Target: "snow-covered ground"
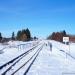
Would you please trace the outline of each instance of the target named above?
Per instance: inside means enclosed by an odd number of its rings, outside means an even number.
[[[65,45],[59,42],[58,42],[51,40],[41,40],[40,43],[40,45],[34,49],[34,51],[30,53],[17,64],[16,63],[15,67],[12,67],[12,70],[8,73],[5,75],[11,75],[12,71],[13,72],[22,65],[35,54],[36,51],[44,44],[43,48],[42,49],[36,59],[33,63],[29,69],[27,73],[27,75],[75,75],[75,43],[70,43],[70,47],[69,45]],[[16,57],[28,50],[32,48],[40,42],[38,41],[22,42],[17,41],[11,42],[12,41],[8,42],[8,45],[4,45],[0,44],[0,50],[4,52],[0,54],[0,66],[11,60]],[[26,65],[27,66],[22,67],[20,71],[14,74],[17,75],[23,75],[28,67],[35,57]],[[50,51],[50,47],[49,43],[52,43],[52,52]],[[1,69],[3,70],[0,70],[0,75],[2,74],[5,69]],[[69,54],[70,52],[70,55],[66,55],[67,52]]]
[[[64,49],[62,50],[68,49],[63,46],[66,46],[58,42],[53,41],[49,41],[53,44],[53,48],[51,53],[50,50],[49,46],[44,46],[42,50],[34,63],[29,71],[27,75],[75,75],[75,59],[74,59],[69,56],[68,55],[66,59],[66,54],[60,51],[60,49]],[[74,44],[71,44],[71,49],[73,52],[73,54],[75,54],[75,50],[74,50],[75,48]]]
[[[18,56],[26,51],[30,49],[35,45],[36,45],[37,42],[34,41],[30,42],[23,42],[19,41],[21,42],[17,41],[13,41],[15,42],[10,41],[9,43],[8,41],[8,45],[2,45],[1,43],[0,48],[0,49],[3,53],[0,54],[0,66],[5,63]]]

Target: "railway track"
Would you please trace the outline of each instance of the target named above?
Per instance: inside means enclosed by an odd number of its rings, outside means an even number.
[[[15,63],[19,61],[24,55],[26,55],[31,51],[35,49],[38,45],[35,46],[28,50],[23,53],[15,58],[9,61],[1,66],[0,67],[0,73],[1,71],[4,67],[6,67],[15,61],[17,61]]]
[[[0,66],[0,75],[10,75],[11,72],[11,75],[15,75],[16,72],[18,72],[22,67],[25,66],[29,61],[32,60],[34,57],[37,57],[38,54],[41,47],[38,49],[39,46],[40,44],[37,45],[37,46],[34,47],[29,50],[18,56],[18,57],[15,58],[13,60],[11,60],[9,62],[5,63],[4,65]],[[24,64],[20,64],[22,62],[25,60],[25,63]],[[15,69],[16,66],[18,66],[18,68]],[[19,66],[19,64],[22,66]],[[27,57],[29,57],[27,58]],[[35,50],[36,49],[36,50]],[[15,70],[14,69],[15,69]],[[27,71],[26,71],[27,72]],[[25,74],[24,75],[25,75]]]
[[[24,72],[20,74],[24,75],[28,75],[27,74],[30,68],[36,59],[43,47],[43,45],[38,49],[37,50],[25,63],[15,71],[10,75],[18,75],[18,72],[21,72],[23,69],[21,68],[25,68],[24,69]]]

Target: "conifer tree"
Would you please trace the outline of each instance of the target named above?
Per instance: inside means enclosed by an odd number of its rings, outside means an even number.
[[[0,43],[2,40],[2,35],[0,31]]]
[[[31,34],[28,28],[26,30],[27,39],[30,40],[31,38]]]
[[[15,40],[15,36],[14,32],[12,32],[12,36],[11,39],[14,40]]]

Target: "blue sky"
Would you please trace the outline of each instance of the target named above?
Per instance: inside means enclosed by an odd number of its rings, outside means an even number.
[[[11,36],[11,34],[14,30],[15,34],[19,29],[24,29],[29,28],[31,32],[32,36],[45,37],[46,37],[54,31],[57,31],[66,30],[67,33],[71,34],[75,34],[75,0],[0,0],[0,32],[2,32],[3,36]]]

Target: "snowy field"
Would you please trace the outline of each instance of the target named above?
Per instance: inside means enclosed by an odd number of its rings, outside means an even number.
[[[23,42],[15,41],[13,42],[11,41],[4,45],[2,44],[0,44],[0,75],[75,75],[75,43],[70,43],[70,45],[65,45],[62,43],[51,40],[43,40],[41,41],[37,41]],[[14,61],[10,63],[8,63],[9,61],[13,60],[15,58],[17,57],[18,57],[18,58],[14,60]],[[50,42],[52,45],[52,51],[50,51]],[[8,64],[7,65],[3,65],[6,64],[7,62]],[[21,56],[19,57],[17,56]]]

